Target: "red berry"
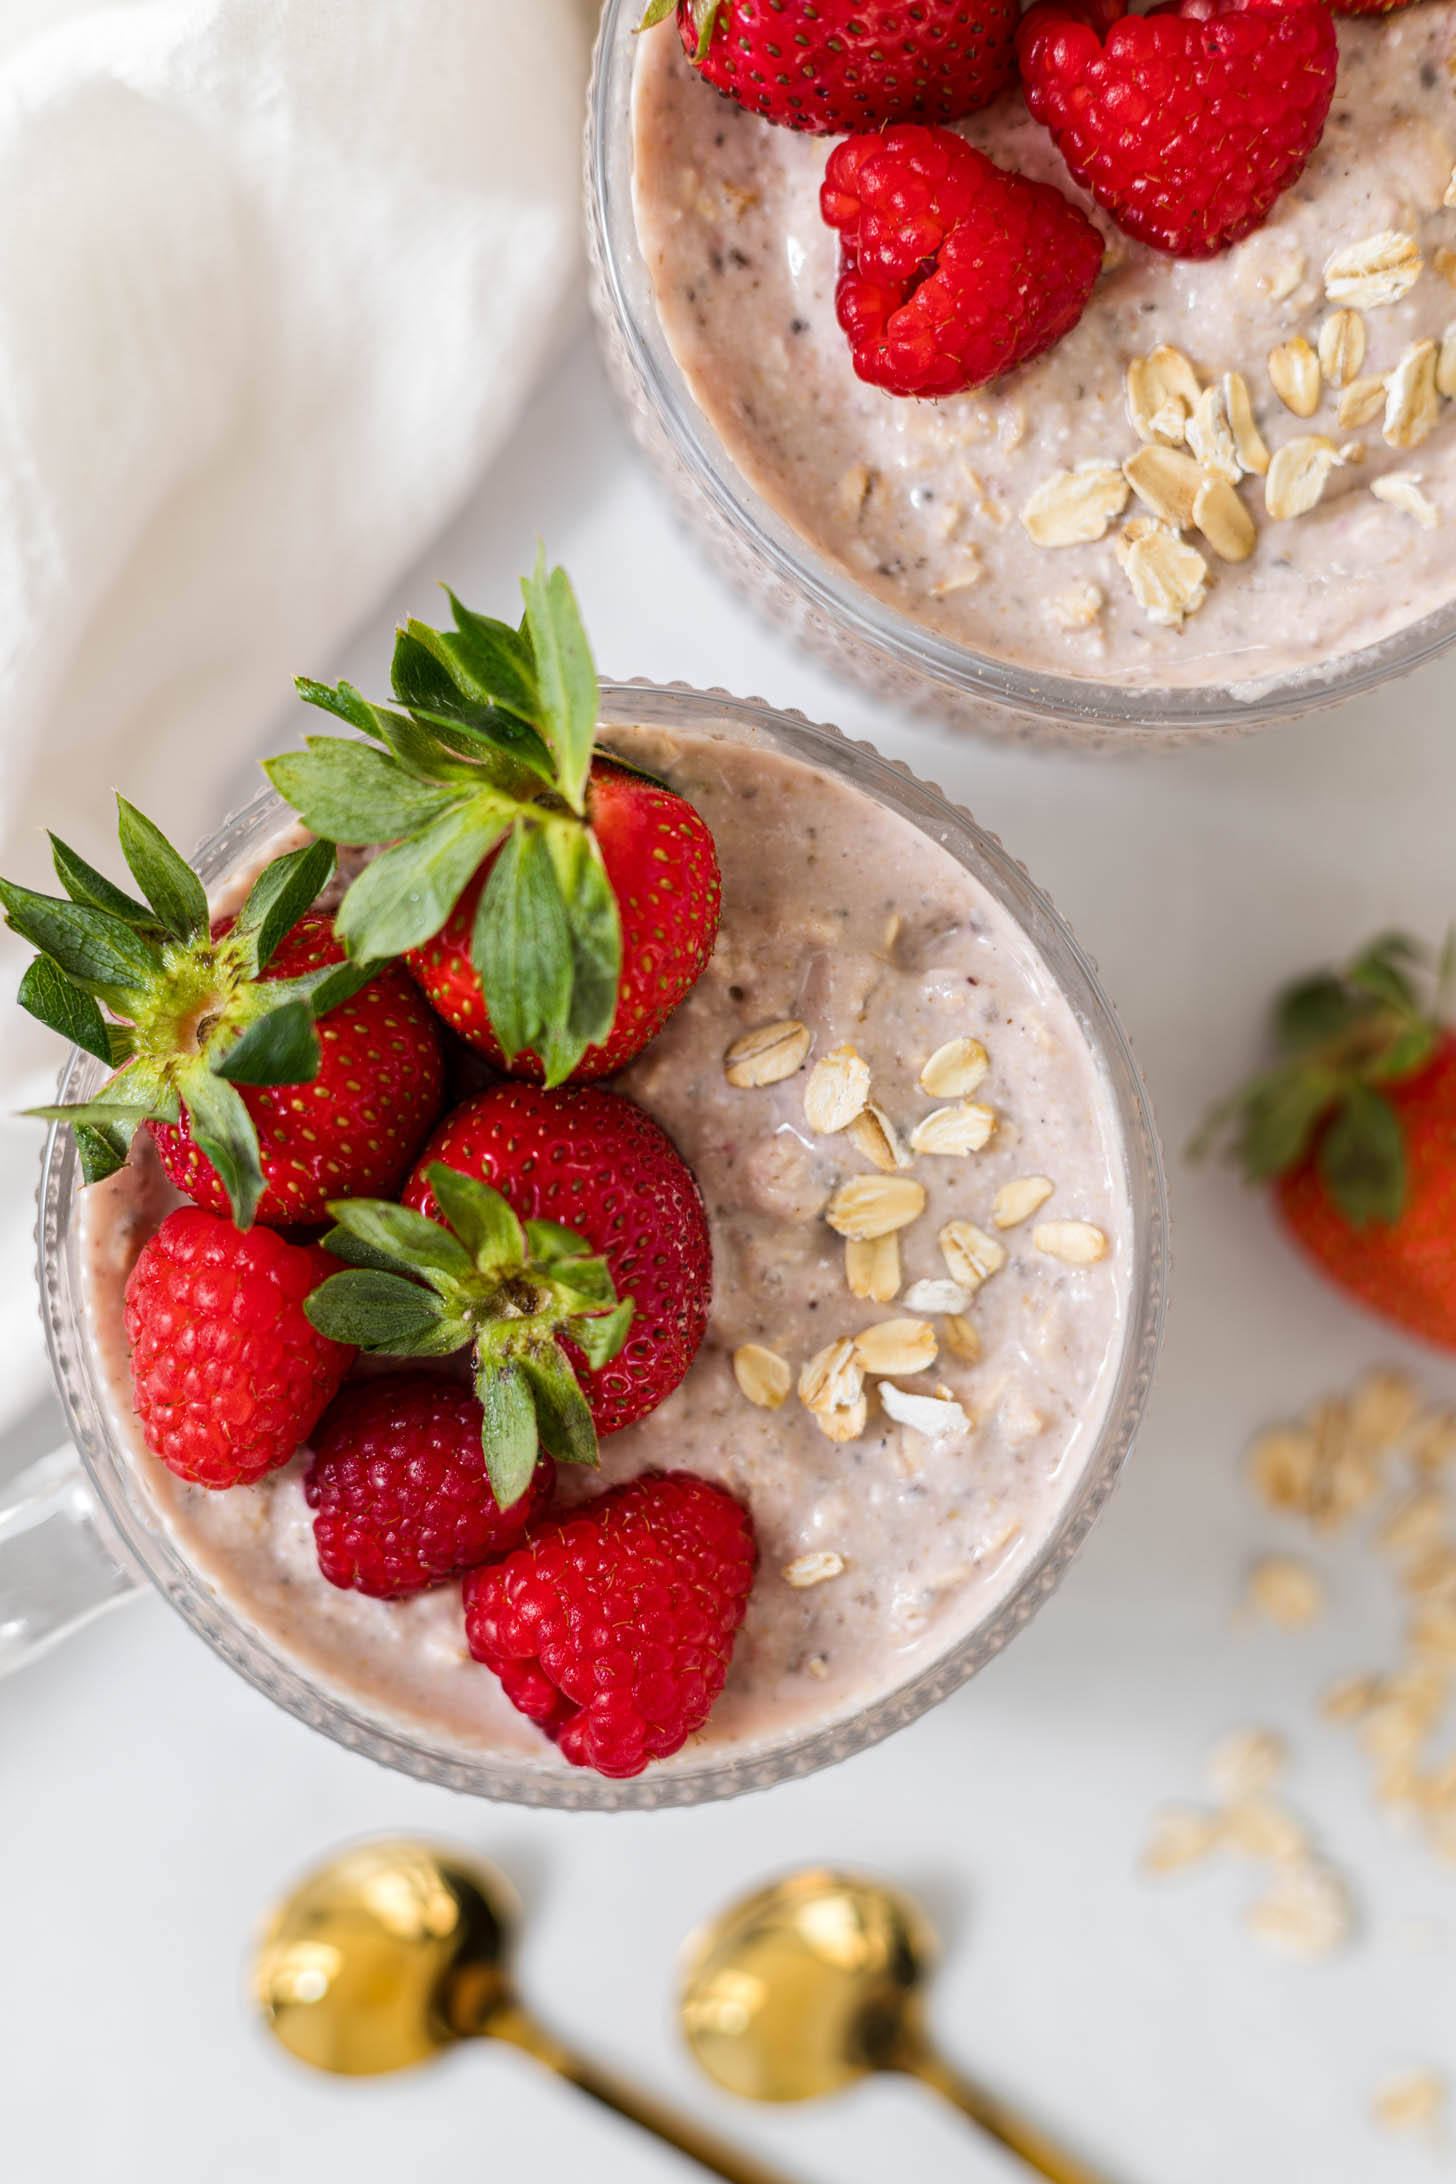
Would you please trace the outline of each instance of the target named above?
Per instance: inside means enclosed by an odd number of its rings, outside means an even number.
[[[1016,0],[809,0],[719,0],[707,52],[699,60],[701,0],[679,0],[677,18],[684,49],[708,83],[771,122],[818,134],[864,129],[911,117],[947,122],[984,106],[1013,79]]]
[[[613,1777],[629,1777],[676,1751],[702,1725],[723,1686],[752,1583],[756,1554],[751,1517],[729,1492],[692,1475],[647,1472],[565,1517],[548,1521],[508,1558],[468,1576],[464,1586],[466,1632],[471,1654],[497,1674],[509,1700],[554,1739],[566,1760]]]
[[[567,1086],[553,1091],[511,1082],[483,1092],[448,1114],[425,1147],[402,1195],[407,1207],[440,1218],[425,1172],[437,1161],[495,1187],[521,1219],[551,1219],[577,1232],[606,1260],[618,1297],[633,1296],[635,1311],[625,1345],[607,1365],[593,1373],[572,1345],[567,1345],[599,1433],[614,1433],[648,1414],[681,1382],[701,1344],[711,1303],[712,1257],[707,1218],[695,1179],[659,1124],[631,1101],[600,1086]]]
[[[1226,249],[1262,224],[1276,200],[1298,177],[1320,138],[1333,95],[1339,56],[1334,24],[1324,0],[1184,0],[1142,16],[1126,15],[1121,0],[1040,0],[1021,20],[1017,41],[1027,103],[1032,115],[1049,128],[1073,175],[1130,235],[1159,250],[1198,259]]]
[[[978,386],[1042,353],[1077,324],[1101,267],[1103,247],[1099,232],[1080,210],[1050,186],[1004,171],[949,130],[902,123],[881,133],[852,136],[831,153],[821,193],[822,216],[842,237],[837,309],[859,378],[902,396],[945,396]]]
[[[525,1493],[505,1512],[497,1506],[484,1466],[481,1405],[467,1388],[437,1376],[400,1374],[356,1381],[343,1390],[312,1437],[313,1460],[305,1480],[321,1571],[332,1584],[380,1598],[399,1597],[457,1575],[515,1547],[552,1498],[556,1466],[542,1454]]]
[[[616,1013],[606,1043],[589,1049],[572,1074],[576,1079],[603,1077],[625,1066],[655,1036],[700,975],[712,951],[721,909],[721,879],[711,832],[693,807],[676,793],[627,770],[596,759],[592,766],[587,811],[618,906],[622,932],[622,966]],[[482,867],[436,938],[406,956],[407,965],[437,1013],[456,1031],[504,1067],[504,1058],[489,1019],[479,977],[470,958],[475,911],[497,852]],[[544,1074],[539,1058],[528,1050],[511,1060],[511,1074],[540,1081]]]
[[[392,1196],[439,1109],[444,1071],[438,1029],[406,975],[391,965],[353,997],[324,1014],[317,1026],[322,1052],[319,1074],[310,1082],[262,1088],[239,1087],[257,1131],[266,1187],[255,1218],[274,1227],[326,1219],[328,1200],[351,1196]],[[227,1212],[228,1201],[218,1173],[196,1143],[186,1115],[178,1125],[148,1123],[166,1171],[176,1188],[211,1212]],[[263,981],[296,976],[344,959],[329,916],[311,913],[294,927],[263,972]]]
[[[1415,1075],[1380,1088],[1398,1120],[1404,1160],[1404,1206],[1397,1219],[1355,1225],[1336,1203],[1318,1166],[1318,1146],[1276,1184],[1278,1204],[1286,1224],[1300,1245],[1330,1279],[1370,1310],[1439,1346],[1456,1350],[1456,1032],[1443,1033],[1432,1060]]]
[[[188,1206],[172,1212],[143,1248],[125,1287],[125,1325],[130,1346],[134,1404],[149,1448],[181,1478],[214,1489],[253,1482],[291,1459],[337,1391],[355,1353],[315,1332],[304,1313],[304,1299],[337,1265],[321,1248],[295,1246],[265,1227],[240,1233],[230,1220]]]

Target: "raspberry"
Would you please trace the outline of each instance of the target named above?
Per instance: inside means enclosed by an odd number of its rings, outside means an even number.
[[[315,1332],[302,1309],[309,1292],[337,1267],[319,1246],[295,1246],[265,1227],[241,1233],[229,1220],[186,1206],[170,1214],[145,1245],[126,1284],[125,1325],[130,1344],[134,1405],[149,1448],[180,1478],[212,1489],[251,1483],[291,1459],[333,1397],[353,1360],[354,1351]]]
[[[902,123],[881,133],[850,136],[830,156],[821,195],[821,214],[842,239],[837,306],[858,377],[900,396],[944,396],[974,388],[1044,352],[1077,324],[1101,266],[1103,245],[1097,230],[1081,211],[1051,186],[1004,171],[949,130]]]
[[[305,1480],[305,1498],[313,1510],[316,1550],[323,1575],[334,1585],[381,1598],[398,1597],[453,1577],[515,1547],[552,1498],[556,1470],[549,1456],[541,1455],[525,1493],[505,1512],[498,1507],[486,1473],[482,1444],[483,1408],[465,1386],[436,1377],[400,1374],[359,1381],[344,1389],[313,1438],[313,1460]]]
[[[467,1576],[463,1591],[470,1653],[498,1675],[508,1699],[555,1740],[567,1761],[619,1779],[639,1774],[650,1760],[668,1757],[701,1727],[722,1688],[752,1582],[756,1555],[751,1517],[729,1492],[694,1475],[647,1472],[565,1517],[546,1522],[507,1559]]]
[[[1028,108],[1050,131],[1074,176],[1130,235],[1158,250],[1198,259],[1223,251],[1261,225],[1280,194],[1296,180],[1320,138],[1334,91],[1339,52],[1333,20],[1322,0],[1185,0],[1143,16],[1124,15],[1122,0],[1040,0],[1020,21],[1018,45]]]

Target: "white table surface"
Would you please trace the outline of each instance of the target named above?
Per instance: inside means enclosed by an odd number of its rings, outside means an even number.
[[[309,1733],[251,1691],[151,1597],[95,1625],[0,1690],[0,2173],[13,2184],[396,2183],[401,2176],[661,2184],[695,2173],[504,2051],[477,2051],[393,2082],[335,2083],[302,2072],[271,2046],[248,2013],[242,1973],[252,1922],[280,1879],[344,1837],[382,1829],[434,1829],[491,1852],[525,1893],[522,1983],[561,2029],[779,2159],[803,2184],[868,2184],[891,2173],[992,2183],[1021,2173],[913,2087],[881,2081],[831,2105],[776,2113],[737,2106],[701,2083],[674,2039],[669,2008],[676,1946],[701,1912],[776,1867],[833,1857],[883,1869],[919,1891],[947,1937],[933,2017],[950,2052],[1072,2134],[1119,2184],[1400,2184],[1451,2164],[1371,2130],[1368,2097],[1384,2071],[1410,2061],[1456,2067],[1456,1870],[1439,1867],[1372,1808],[1352,1740],[1315,1720],[1310,1702],[1332,1672],[1378,1663],[1395,1625],[1390,1604],[1353,1557],[1329,1558],[1335,1611],[1299,1638],[1231,1628],[1247,1560],[1280,1537],[1240,1483],[1237,1460],[1249,1430],[1382,1358],[1405,1356],[1435,1393],[1456,1397],[1456,1369],[1383,1333],[1304,1273],[1257,1198],[1178,1156],[1199,1111],[1253,1056],[1265,995],[1278,980],[1393,923],[1436,934],[1455,910],[1456,664],[1338,713],[1178,759],[1112,762],[1000,752],[900,718],[836,681],[748,614],[683,538],[629,449],[584,332],[470,507],[338,660],[297,663],[381,686],[395,616],[431,610],[431,579],[446,575],[467,600],[501,612],[540,532],[574,574],[602,669],[757,692],[874,739],[971,806],[1045,884],[1100,963],[1149,1076],[1168,1146],[1175,1197],[1175,1302],[1160,1382],[1130,1474],[1059,1597],[985,1676],[912,1730],[834,1772],[727,1806],[664,1815],[564,1816],[495,1809],[395,1777]],[[1204,1755],[1222,1731],[1262,1720],[1293,1736],[1291,1795],[1359,1885],[1362,1938],[1339,1959],[1306,1965],[1264,1955],[1238,1925],[1251,1878],[1227,1867],[1153,1886],[1134,1870],[1150,1810],[1162,1799],[1199,1793]],[[291,709],[259,733],[275,749],[307,724]]]

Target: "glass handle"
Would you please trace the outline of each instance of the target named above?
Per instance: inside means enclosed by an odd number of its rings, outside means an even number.
[[[0,1676],[34,1658],[109,1607],[145,1589],[145,1579],[100,1523],[97,1504],[75,1451],[67,1445],[37,1462],[8,1483],[0,1498]]]

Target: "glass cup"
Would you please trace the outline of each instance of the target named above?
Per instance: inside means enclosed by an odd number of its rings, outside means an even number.
[[[756,605],[840,674],[887,700],[998,740],[1098,748],[1168,748],[1254,730],[1372,690],[1444,652],[1456,639],[1456,599],[1381,642],[1280,679],[1183,688],[1042,673],[968,650],[875,598],[780,515],[740,471],[694,396],[666,341],[634,220],[631,113],[640,0],[606,0],[596,48],[585,153],[585,209],[593,304],[608,370],[638,443],[719,569]]]
[[[133,1451],[117,1433],[87,1329],[77,1211],[80,1174],[71,1132],[53,1127],[44,1150],[39,1197],[39,1280],[50,1356],[74,1443],[26,1475],[0,1518],[0,1670],[26,1658],[150,1581],[214,1650],[268,1697],[339,1743],[416,1777],[464,1792],[516,1803],[578,1809],[651,1808],[726,1797],[820,1769],[906,1725],[984,1666],[1030,1618],[1054,1589],[1109,1495],[1133,1443],[1152,1379],[1164,1314],[1167,1268],[1165,1184],[1154,1118],[1136,1063],[1094,968],[1045,896],[998,844],[934,788],[836,730],[722,694],[633,682],[602,687],[602,723],[697,730],[800,759],[898,814],[974,875],[1028,935],[1071,1006],[1105,1077],[1123,1138],[1132,1240],[1129,1314],[1107,1413],[1084,1472],[1034,1561],[984,1619],[901,1685],[825,1725],[794,1728],[745,1748],[685,1751],[628,1782],[569,1768],[543,1739],[539,1760],[479,1752],[371,1712],[304,1669],[219,1597],[181,1554],[159,1515]],[[289,816],[271,790],[261,795],[204,845],[196,862],[205,882],[214,887],[263,848]],[[106,1074],[98,1061],[74,1050],[62,1077],[61,1098],[88,1097]]]

